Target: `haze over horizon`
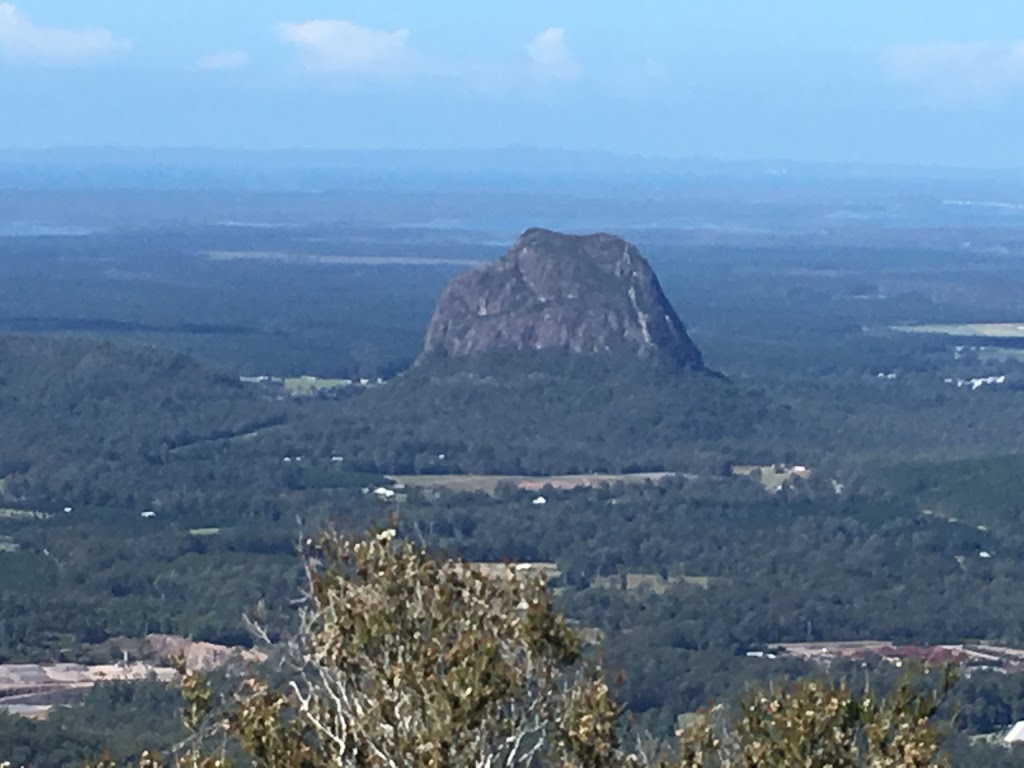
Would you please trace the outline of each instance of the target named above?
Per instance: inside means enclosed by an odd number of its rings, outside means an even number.
[[[1024,112],[1024,6],[1000,0],[972,13],[960,2],[861,3],[854,6],[827,6],[794,0],[767,5],[745,0],[698,4],[672,4],[643,0],[612,8],[571,0],[553,7],[535,0],[504,6],[477,6],[453,2],[333,3],[317,0],[252,4],[225,0],[214,7],[194,0],[165,5],[149,2],[22,0],[0,3],[0,96],[11,119],[0,122],[0,151],[68,147],[203,147],[238,150],[448,150],[534,147],[664,157],[957,167],[1006,168],[1024,166],[1024,149],[1014,134]]]

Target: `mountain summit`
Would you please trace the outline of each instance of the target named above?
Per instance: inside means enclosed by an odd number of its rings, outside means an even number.
[[[467,357],[499,350],[529,351],[559,349],[578,354],[625,353],[648,359],[660,359],[683,368],[703,369],[702,355],[664,294],[651,267],[635,246],[611,234],[569,235],[535,227],[524,232],[499,261],[456,276],[442,293],[428,328],[422,359],[437,357]]]

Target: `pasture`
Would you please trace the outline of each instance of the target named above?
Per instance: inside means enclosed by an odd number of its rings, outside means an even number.
[[[567,490],[620,483],[639,483],[650,482],[657,483],[669,478],[684,476],[673,472],[647,472],[645,473],[557,475],[548,476],[451,474],[447,475],[391,475],[387,478],[397,484],[419,488],[443,488],[454,491],[478,491],[493,494],[500,484],[509,484],[524,490],[539,491],[548,486],[557,490]]]
[[[975,337],[999,339],[1024,339],[1024,323],[1016,322],[1000,323],[937,324],[905,325],[890,326],[890,330],[906,333],[935,334],[963,337]]]
[[[286,393],[293,397],[314,396],[320,393],[351,386],[355,383],[350,379],[338,379],[320,378],[313,376],[306,375],[297,377],[285,378],[283,382],[283,387]]]

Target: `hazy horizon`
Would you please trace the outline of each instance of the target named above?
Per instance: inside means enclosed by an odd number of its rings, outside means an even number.
[[[524,145],[456,148],[414,147],[275,147],[253,148],[170,145],[64,145],[37,147],[0,147],[0,164],[8,170],[23,168],[58,168],[62,166],[95,169],[103,168],[173,174],[191,170],[264,172],[315,170],[326,172],[374,172],[380,175],[392,174],[529,176],[541,182],[567,174],[590,176],[621,175],[623,181],[660,178],[665,181],[710,180],[715,178],[758,179],[782,184],[798,180],[843,180],[926,181],[931,179],[982,180],[1017,183],[1022,168],[1014,165],[799,160],[783,157],[756,157],[742,158],[603,150],[584,150],[567,147]],[[258,168],[249,164],[258,158]]]
[[[1011,31],[1024,23],[1024,5],[993,0],[980,15],[955,2],[860,3],[854,6],[826,6],[793,0],[767,5],[744,0],[707,4],[670,4],[644,0],[609,8],[572,0],[553,6],[534,0],[506,6],[470,6],[452,1],[336,4],[320,0],[250,4],[229,0],[214,5],[188,0],[172,5],[91,0],[72,4],[55,0],[0,1],[0,96],[11,118],[0,123],[0,149],[23,151],[59,147],[208,147],[216,150],[449,151],[521,146],[667,158],[708,158],[723,162],[834,163],[1004,170],[1024,166],[1024,149],[1015,134],[1024,112],[1024,42]]]

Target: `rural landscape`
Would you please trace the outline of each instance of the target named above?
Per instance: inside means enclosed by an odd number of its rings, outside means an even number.
[[[546,581],[562,611],[602,658],[630,728],[663,739],[711,702],[732,700],[760,681],[869,674],[883,687],[907,665],[959,664],[966,671],[945,706],[959,713],[945,740],[958,765],[1012,765],[1018,756],[1001,739],[1024,714],[1024,604],[1014,584],[1024,576],[1024,544],[1019,527],[1024,471],[1024,363],[1013,353],[1024,269],[994,246],[1018,247],[1017,229],[937,231],[926,219],[889,232],[861,222],[829,234],[792,232],[767,245],[740,234],[608,222],[619,237],[570,237],[542,229],[351,228],[289,219],[274,227],[222,224],[207,204],[173,225],[159,220],[164,202],[123,230],[60,217],[78,193],[58,189],[36,194],[32,217],[78,230],[75,234],[8,233],[0,263],[2,507],[0,514],[0,750],[25,764],[60,765],[111,750],[118,759],[177,743],[175,652],[228,686],[237,668],[271,656],[244,618],[262,615],[273,643],[295,629],[289,606],[300,590],[299,538],[327,528],[356,532],[394,524],[402,536],[492,569],[519,562]],[[621,349],[576,316],[551,316],[551,302],[460,314],[478,301],[518,301],[516,289],[487,281],[512,259],[536,290],[592,291],[568,307],[591,316],[634,312],[628,296],[579,266],[607,257],[649,260],[651,295],[637,282],[636,301],[665,301],[685,325],[624,325]],[[492,346],[461,352],[462,339],[543,338],[553,327],[555,343],[609,341],[608,352]],[[229,248],[353,255],[350,259],[216,259],[209,252]],[[90,192],[86,212],[118,193]],[[543,201],[522,217],[543,220]]]
[[[1024,117],[1024,5],[970,10],[944,3],[587,3],[239,2],[120,3],[17,0],[0,8],[0,394],[0,768],[1006,768],[1024,765],[1024,155],[1017,128]]]

